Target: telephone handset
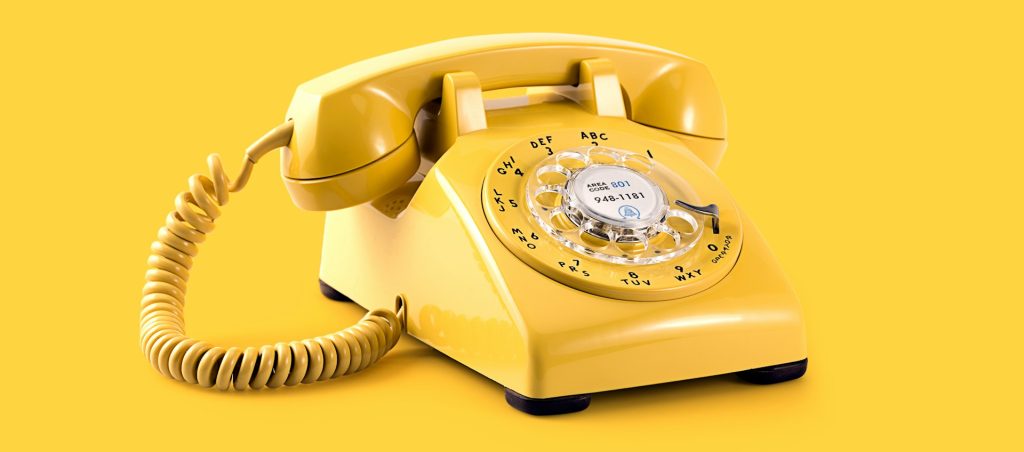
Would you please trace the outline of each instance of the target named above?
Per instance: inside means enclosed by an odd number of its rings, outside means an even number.
[[[295,204],[310,210],[334,210],[365,202],[407,181],[420,165],[413,130],[416,113],[427,103],[442,96],[444,88],[453,93],[448,102],[480,106],[474,92],[516,87],[569,85],[592,78],[598,86],[617,80],[631,101],[628,114],[618,99],[601,99],[616,105],[602,105],[612,116],[629,116],[633,121],[667,131],[707,138],[725,139],[724,110],[707,68],[693,60],[653,47],[609,39],[571,35],[527,34],[486,36],[457,40],[405,50],[350,65],[300,85],[287,114],[296,131],[282,159],[282,172]],[[456,124],[450,118],[441,131],[444,150],[458,136],[487,126],[483,111],[462,111]]]
[[[708,70],[699,62],[662,49],[611,39],[561,34],[509,34],[456,39],[414,48],[353,64],[300,85],[283,123],[248,148],[239,177],[230,181],[216,155],[209,157],[210,176],[193,175],[152,246],[142,303],[141,344],[152,365],[169,378],[210,387],[241,390],[316,382],[356,372],[378,361],[406,332],[504,386],[509,404],[531,414],[551,414],[582,410],[590,403],[590,393],[733,372],[752,382],[772,383],[801,377],[806,369],[806,346],[797,298],[761,238],[712,171],[725,149],[725,119],[721,101]],[[319,285],[328,298],[358,302],[370,311],[355,325],[333,334],[256,348],[219,347],[185,336],[183,315],[186,284],[197,246],[213,228],[230,193],[243,189],[259,159],[278,147],[282,149],[281,172],[292,199],[300,208],[327,211]]]

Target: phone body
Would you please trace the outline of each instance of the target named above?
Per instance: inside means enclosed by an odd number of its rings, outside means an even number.
[[[421,144],[405,166],[416,171],[393,190],[365,204],[327,212],[320,277],[330,295],[342,294],[370,310],[390,306],[397,295],[405,299],[409,334],[528,400],[543,400],[777,366],[790,376],[806,367],[805,336],[798,299],[761,235],[713,174],[726,147],[723,107],[705,68],[693,59],[670,64],[672,68],[634,94],[620,88],[616,70],[628,64],[600,52],[603,46],[622,46],[619,41],[588,41],[584,49],[574,48],[560,35],[512,35],[485,45],[471,39],[412,51],[429,62],[468,42],[476,53],[510,47],[521,53],[525,40],[536,47],[521,58],[539,58],[549,47],[573,53],[557,76],[502,82],[494,87],[531,86],[516,96],[487,100],[477,72],[516,70],[518,59],[510,54],[494,57],[503,67],[483,69],[484,63],[459,63],[460,55],[440,59],[452,68],[435,70],[435,92],[422,97],[442,99],[418,113],[419,127],[384,158],[394,157],[413,141]],[[685,177],[678,194],[691,204],[714,203],[720,208],[718,231],[712,231],[709,218],[701,218],[703,236],[680,256],[656,263],[609,262],[565,246],[529,206],[537,170],[563,151],[591,149],[624,150]],[[579,69],[580,62],[596,59],[604,68]],[[660,99],[650,107],[639,101],[646,96]],[[596,193],[628,194],[633,192],[613,189]],[[628,56],[648,50],[629,47]]]

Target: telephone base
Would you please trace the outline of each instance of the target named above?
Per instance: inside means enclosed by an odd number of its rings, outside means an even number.
[[[591,399],[591,395],[587,394],[538,399],[526,397],[506,387],[505,392],[505,398],[508,404],[514,408],[527,414],[540,416],[547,415],[567,414],[584,410],[590,405]]]
[[[784,364],[769,366],[738,372],[737,375],[742,379],[750,383],[765,385],[779,383],[797,379],[803,376],[807,370],[808,359],[805,358],[801,360]]]
[[[333,288],[322,280],[319,280],[319,288],[321,293],[327,298],[333,301],[344,302],[353,302],[353,300],[347,296]]]

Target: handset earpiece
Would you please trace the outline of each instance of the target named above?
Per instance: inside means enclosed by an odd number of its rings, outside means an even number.
[[[511,87],[576,84],[580,79],[579,62],[589,59],[606,59],[614,66],[627,99],[627,117],[636,122],[686,136],[723,140],[725,136],[724,109],[709,72],[701,63],[681,55],[653,47],[618,40],[566,34],[513,34],[454,39],[405,50],[350,65],[300,85],[289,108],[288,119],[294,123],[294,134],[282,157],[282,176],[295,204],[307,210],[336,210],[369,201],[403,185],[419,168],[419,148],[413,130],[416,113],[426,104],[441,97],[444,75],[466,71],[474,73],[484,91]]]

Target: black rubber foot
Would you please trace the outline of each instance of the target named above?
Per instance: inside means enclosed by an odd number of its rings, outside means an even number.
[[[353,300],[335,289],[327,284],[323,281],[319,279],[319,287],[322,294],[327,298],[334,301],[347,302],[352,302]]]
[[[756,384],[771,384],[783,382],[796,379],[801,377],[805,374],[808,362],[806,358],[802,360],[789,363],[770,366],[738,372],[737,375],[742,379],[748,382]]]
[[[505,398],[508,404],[520,411],[533,415],[553,415],[571,413],[581,411],[585,409],[589,406],[591,399],[591,395],[578,395],[541,399],[537,399],[526,397],[506,388],[505,391]]]

